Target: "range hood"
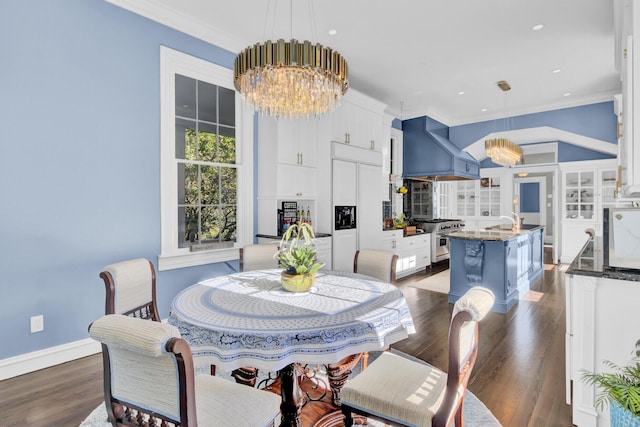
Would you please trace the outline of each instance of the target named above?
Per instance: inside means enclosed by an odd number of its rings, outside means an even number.
[[[403,178],[409,179],[433,181],[442,181],[476,179],[480,179],[479,173],[480,167],[478,161],[466,152],[460,149],[448,139],[450,129],[445,125],[426,116],[403,121]]]

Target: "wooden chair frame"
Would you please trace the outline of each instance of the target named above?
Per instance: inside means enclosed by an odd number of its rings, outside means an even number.
[[[180,401],[180,410],[181,418],[178,420],[155,413],[151,413],[144,409],[130,402],[114,398],[111,389],[111,366],[108,345],[102,344],[104,378],[104,393],[108,420],[114,427],[144,427],[154,425],[167,425],[155,422],[159,420],[172,423],[177,427],[197,426],[195,387],[195,374],[191,350],[187,342],[183,339],[173,337],[166,342],[165,349],[176,356],[176,367],[178,374]]]
[[[464,403],[464,394],[457,400],[457,390],[461,384],[465,391],[477,358],[479,340],[478,331],[478,321],[473,320],[473,315],[468,309],[463,309],[455,315],[451,323],[448,336],[449,354],[447,378],[447,383],[442,404],[432,418],[432,427],[445,427],[450,425],[451,421],[455,421],[455,427],[464,427],[463,409]],[[460,343],[460,332],[464,322],[475,321],[475,337],[471,350],[463,362],[459,361]],[[345,427],[351,427],[354,421],[353,413],[381,420],[390,425],[399,426],[405,426],[396,421],[384,418],[350,406],[342,401],[341,408],[345,422]]]

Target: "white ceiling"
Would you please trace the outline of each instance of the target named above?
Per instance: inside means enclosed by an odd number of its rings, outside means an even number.
[[[428,115],[450,126],[510,116],[611,100],[622,89],[614,61],[614,16],[612,0],[314,0],[311,9],[309,0],[294,0],[291,14],[291,0],[107,0],[234,52],[266,39],[293,38],[321,43],[338,51],[347,59],[350,69],[350,87],[386,103],[391,114],[403,119]],[[513,89],[505,94],[495,84],[505,79]],[[538,31],[531,30],[537,23],[545,27]],[[333,37],[327,33],[331,28],[338,32]]]

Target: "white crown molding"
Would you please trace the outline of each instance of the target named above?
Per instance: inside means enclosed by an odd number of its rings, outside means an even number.
[[[0,360],[0,380],[3,380],[57,365],[81,358],[101,352],[101,344],[90,338],[69,343],[13,357]]]
[[[104,0],[109,3],[179,31],[232,52],[238,52],[246,47],[250,44],[226,32],[214,28],[206,23],[195,21],[183,12],[169,7],[160,1],[152,0]]]

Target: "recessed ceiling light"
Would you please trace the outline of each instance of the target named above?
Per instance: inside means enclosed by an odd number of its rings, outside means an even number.
[[[544,28],[544,24],[536,24],[538,25],[534,25],[532,28],[533,31],[538,31]]]
[[[561,72],[561,70],[559,69],[555,69],[551,71],[554,73],[556,73],[556,74]]]
[[[487,110],[487,108],[483,108],[482,107],[481,112],[486,112]]]
[[[458,95],[464,95],[465,92],[464,91],[460,91],[459,90]]]
[[[571,93],[569,92],[567,92],[562,95],[565,97],[567,97],[571,95]]]
[[[330,29],[328,32],[329,35],[333,35],[332,36],[337,34],[337,31],[334,29]]]

